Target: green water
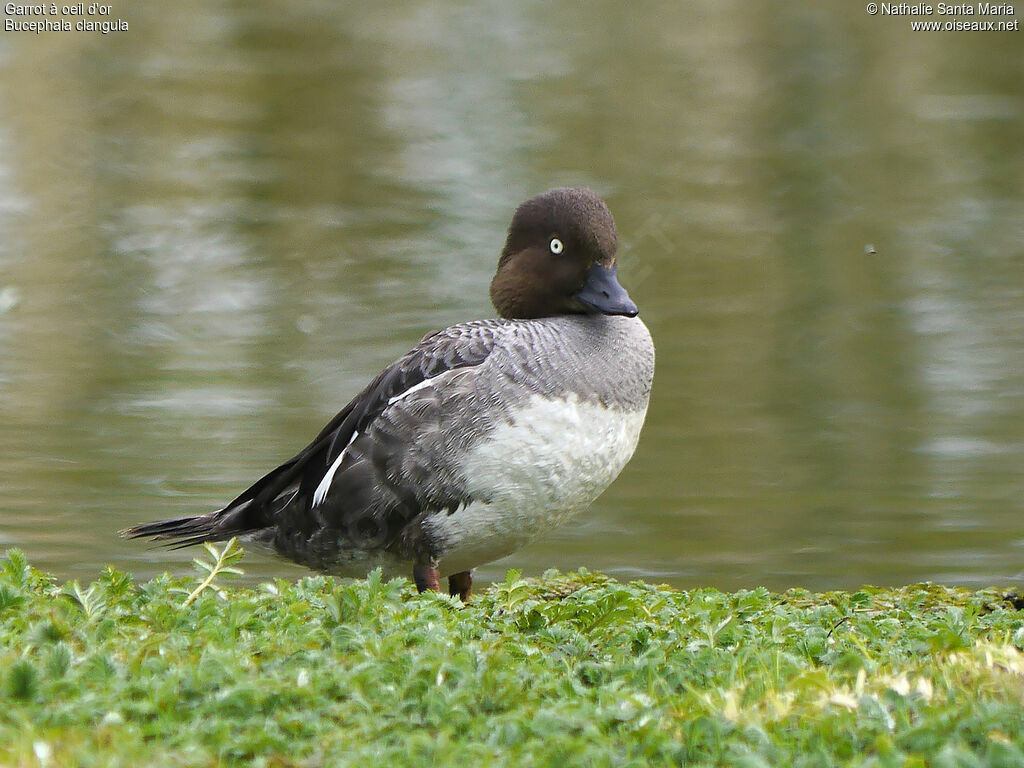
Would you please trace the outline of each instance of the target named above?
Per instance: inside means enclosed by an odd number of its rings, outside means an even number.
[[[587,515],[545,540],[481,571],[486,580],[506,569],[589,568],[680,585],[850,587],[931,579],[964,584],[1024,584],[1024,33],[911,33],[907,17],[868,16],[862,4],[618,3],[336,3],[132,2],[111,8],[130,28],[113,34],[0,32],[0,547],[21,546],[34,564],[66,578],[91,578],[107,562],[142,576],[186,568],[193,552],[163,552],[115,536],[127,524],[212,510],[301,446],[381,368],[432,328],[493,314],[486,292],[511,212],[520,200],[554,185],[587,184],[604,194],[621,230],[620,275],[655,337],[659,362],[647,425],[634,461]],[[299,568],[252,554],[246,568],[257,577],[300,574]]]

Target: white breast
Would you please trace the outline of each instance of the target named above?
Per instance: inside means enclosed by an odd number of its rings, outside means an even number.
[[[534,536],[559,524],[588,506],[617,476],[633,454],[647,410],[625,411],[581,400],[574,394],[560,400],[534,396],[526,407],[517,410],[470,451],[460,465],[474,502],[452,514],[441,513],[430,520],[431,532],[445,544],[440,564],[443,573],[459,572],[505,556],[526,544]]]

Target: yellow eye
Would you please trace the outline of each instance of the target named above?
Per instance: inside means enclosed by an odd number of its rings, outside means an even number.
[[[561,240],[557,238],[552,238],[549,245],[550,250],[552,254],[559,254],[563,252],[564,248],[563,244]]]

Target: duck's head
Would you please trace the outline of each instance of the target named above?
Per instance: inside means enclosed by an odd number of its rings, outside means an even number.
[[[617,280],[615,257],[618,241],[614,220],[604,201],[592,191],[584,188],[559,188],[536,196],[521,204],[515,212],[490,290],[492,302],[502,317],[524,319],[570,314],[599,314],[637,316],[638,308]]]

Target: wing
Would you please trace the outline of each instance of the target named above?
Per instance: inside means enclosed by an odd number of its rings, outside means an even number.
[[[275,524],[276,514],[294,501],[307,509],[319,505],[326,495],[346,449],[392,403],[443,373],[480,365],[491,353],[496,335],[505,322],[498,320],[485,320],[459,324],[427,335],[408,353],[387,367],[321,430],[314,440],[293,457],[270,472],[244,491],[216,514],[217,528],[226,533],[249,531],[267,528]]]

